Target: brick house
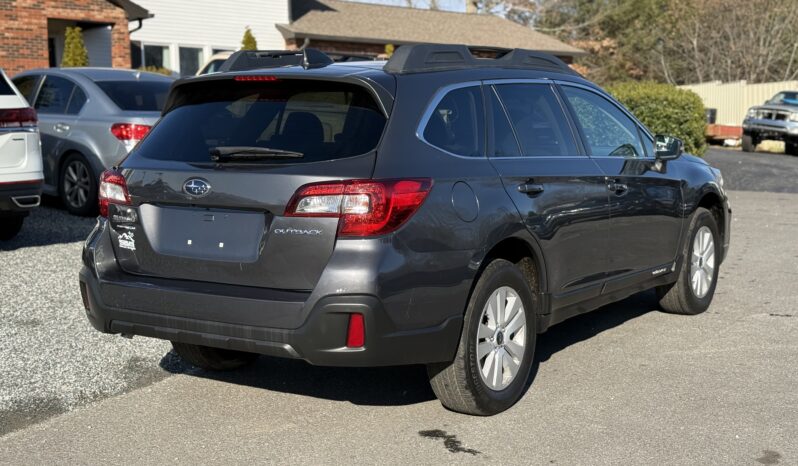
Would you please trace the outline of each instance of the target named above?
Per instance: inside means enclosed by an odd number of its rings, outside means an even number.
[[[552,37],[495,15],[451,12],[381,5],[338,0],[290,0],[291,4],[291,23],[275,25],[286,41],[287,48],[313,47],[329,53],[336,53],[375,56],[384,53],[386,44],[397,46],[410,43],[459,43],[467,45],[533,49],[552,53],[568,63],[585,52],[562,42]]]
[[[29,69],[59,65],[63,51],[65,28],[76,26],[82,27],[91,66],[130,67],[129,23],[143,20],[152,16],[147,10],[128,0],[0,0],[0,66],[10,75]]]

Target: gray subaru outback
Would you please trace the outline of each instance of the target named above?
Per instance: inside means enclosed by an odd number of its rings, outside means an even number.
[[[647,289],[656,289],[663,310],[681,314],[701,314],[710,304],[729,243],[730,209],[720,173],[700,159],[683,153],[679,139],[652,134],[614,99],[551,55],[523,50],[479,50],[479,58],[463,45],[415,45],[402,47],[386,62],[333,63],[325,54],[309,49],[299,52],[239,52],[226,61],[220,73],[176,81],[158,123],[119,166],[103,173],[99,187],[100,217],[85,246],[79,284],[88,319],[101,332],[168,339],[186,361],[209,370],[233,369],[264,355],[302,359],[317,365],[356,366],[426,364],[434,392],[447,409],[486,416],[510,408],[525,391],[533,363],[536,336],[560,321]]]

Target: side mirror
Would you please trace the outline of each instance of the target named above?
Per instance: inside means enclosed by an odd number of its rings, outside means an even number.
[[[655,159],[663,161],[676,159],[682,155],[683,151],[683,141],[673,136],[661,135],[656,135],[655,138],[656,149],[655,154]]]

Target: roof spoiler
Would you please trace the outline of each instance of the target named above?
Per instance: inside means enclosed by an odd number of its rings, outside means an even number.
[[[464,69],[497,67],[508,68],[544,70],[570,74],[579,76],[580,75],[560,59],[549,53],[523,49],[515,49],[492,47],[440,44],[401,45],[393,54],[384,67],[385,72],[401,74]],[[494,58],[483,58],[473,55],[479,53],[496,55]]]
[[[301,50],[260,50],[256,51],[244,50],[233,53],[219,68],[219,72],[226,72],[245,71],[257,69],[282,67],[299,65],[306,69],[319,68],[326,66],[333,63],[332,59],[321,51],[310,48],[306,48]]]

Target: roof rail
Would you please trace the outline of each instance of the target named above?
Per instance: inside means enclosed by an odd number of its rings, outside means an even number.
[[[301,50],[262,50],[254,51],[244,50],[233,53],[221,66],[219,72],[243,71],[266,68],[270,68],[300,65],[306,69],[323,67],[333,63],[332,59],[322,52],[318,50],[310,48],[306,48]]]
[[[383,68],[388,73],[403,74],[475,68],[489,68],[493,67],[544,70],[579,75],[564,62],[550,53],[523,49],[513,49],[492,47],[440,44],[418,44],[399,46]],[[473,54],[479,52],[496,54],[496,58],[481,58]]]

